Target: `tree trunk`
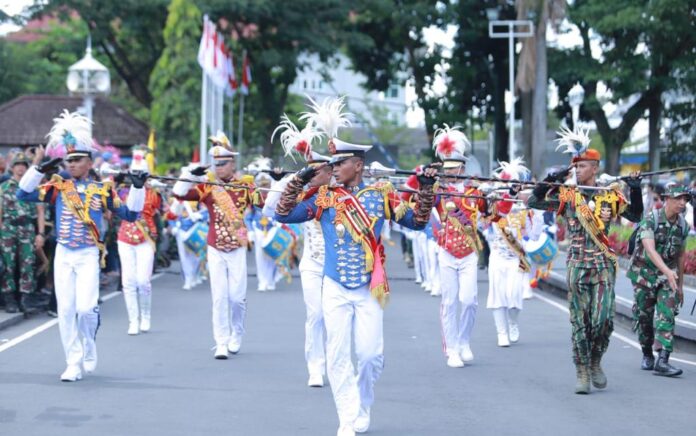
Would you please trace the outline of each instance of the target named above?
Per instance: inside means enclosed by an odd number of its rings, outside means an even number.
[[[609,142],[605,140],[605,165],[604,172],[615,175],[619,173],[619,164],[621,149],[623,142]]]
[[[535,37],[536,50],[535,69],[535,83],[533,91],[532,135],[531,144],[531,160],[528,161],[532,174],[539,176],[542,174],[545,165],[544,158],[547,152],[547,113],[548,71],[546,37],[546,19],[538,24]]]
[[[532,146],[533,128],[532,123],[533,101],[533,91],[527,92],[520,92],[520,102],[522,125],[521,140],[522,144],[522,155],[528,166],[531,161],[532,153]]]
[[[661,146],[660,141],[660,123],[662,111],[661,93],[655,92],[650,98],[648,103],[649,109],[649,131],[648,135],[649,147],[649,171],[656,171],[660,169],[660,150]]]

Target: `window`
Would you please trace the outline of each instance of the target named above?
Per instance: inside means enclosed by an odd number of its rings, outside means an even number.
[[[303,84],[303,89],[307,89],[308,84],[306,79],[305,81],[304,79]]]
[[[391,86],[389,89],[388,96],[389,94],[389,98],[398,98],[399,94],[399,88],[396,86]]]

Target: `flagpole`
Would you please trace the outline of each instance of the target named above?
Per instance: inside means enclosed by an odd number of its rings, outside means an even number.
[[[205,70],[202,70],[202,78],[201,101],[201,121],[200,125],[199,148],[199,157],[202,164],[206,163],[207,150],[206,149],[207,133],[206,135],[207,121],[207,78]]]
[[[243,146],[243,127],[244,111],[245,95],[248,91],[248,87],[246,92],[241,92],[239,107],[238,134],[237,144],[240,151],[240,157]],[[247,52],[248,51],[244,50],[242,60],[242,78],[246,74],[245,70],[247,67],[246,60]],[[243,90],[246,84],[242,82],[240,90]]]

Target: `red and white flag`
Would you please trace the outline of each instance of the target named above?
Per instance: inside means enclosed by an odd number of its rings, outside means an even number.
[[[238,83],[236,78],[236,74],[233,57],[228,49],[225,47],[224,53],[226,60],[226,73],[227,85],[225,89],[226,96],[233,96],[236,92],[238,88]]]
[[[199,47],[197,59],[199,64],[204,71],[209,75],[214,71],[213,63],[214,45],[213,35],[215,34],[215,25],[209,21],[207,14],[206,16],[205,14],[203,24],[203,32]]]
[[[242,68],[242,72],[240,92],[245,95],[248,95],[249,91],[249,87],[251,82],[251,72],[249,63],[248,58],[245,51],[244,54]]]

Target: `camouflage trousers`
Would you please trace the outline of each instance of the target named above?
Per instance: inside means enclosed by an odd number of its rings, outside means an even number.
[[[569,265],[567,272],[567,280],[569,288],[568,296],[570,319],[572,331],[573,360],[576,365],[589,365],[592,356],[601,357],[606,352],[613,329],[613,319],[615,311],[615,295],[614,291],[615,279],[615,267],[599,268],[580,268]]]
[[[23,293],[30,293],[34,291],[35,285],[35,266],[36,256],[34,246],[34,242],[35,232],[33,227],[27,228],[13,228],[8,226],[3,229],[0,238],[0,251],[5,267],[4,278],[0,284],[0,293],[14,293],[17,289],[17,283],[15,279],[17,272],[19,272],[19,291]]]
[[[634,331],[638,331],[638,340],[643,348],[650,348],[661,343],[661,347],[670,352],[673,352],[673,337],[675,325],[675,318],[679,311],[680,302],[676,292],[672,289],[664,278],[659,278],[654,286],[650,287],[634,284],[634,302],[633,309]]]

